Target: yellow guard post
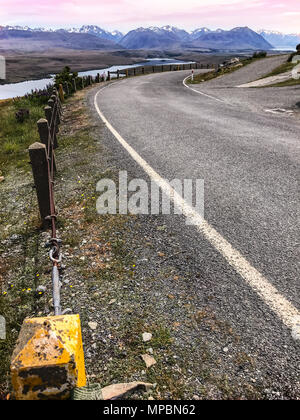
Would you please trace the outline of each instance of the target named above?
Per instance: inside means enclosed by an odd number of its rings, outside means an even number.
[[[86,380],[80,321],[79,315],[64,315],[53,317],[26,319],[23,324],[16,347],[13,354],[11,366],[12,383],[17,401],[18,400],[61,399],[68,399],[71,391],[76,387],[82,387],[86,385]]]

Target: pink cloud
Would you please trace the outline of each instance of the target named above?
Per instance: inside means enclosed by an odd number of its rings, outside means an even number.
[[[61,27],[78,26],[84,24],[95,24],[110,29],[116,28],[123,30],[129,30],[138,26],[144,26],[170,24],[176,25],[184,28],[191,29],[201,26],[231,28],[235,26],[249,26],[255,29],[262,27],[268,29],[276,29],[287,32],[295,32],[300,33],[299,17],[300,9],[300,4],[299,0],[163,0],[44,0],[1,0],[0,13],[0,25],[10,24]]]

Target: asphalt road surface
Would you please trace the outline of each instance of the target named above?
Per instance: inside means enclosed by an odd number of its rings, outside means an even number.
[[[300,120],[296,105],[300,100],[299,87],[256,89],[235,88],[240,84],[250,82],[267,73],[283,61],[282,56],[257,62],[233,74],[203,84],[184,86],[183,81],[191,72],[178,72],[143,76],[114,83],[101,90],[93,91],[90,104],[106,124],[107,145],[115,155],[120,169],[129,171],[131,175],[147,179],[158,175],[164,179],[205,179],[205,227],[186,226],[184,216],[165,216],[165,223],[179,245],[189,253],[191,266],[201,275],[194,278],[191,287],[200,301],[209,294],[214,297],[215,310],[237,328],[244,342],[257,356],[259,370],[283,387],[299,392],[299,339],[300,291],[298,266],[299,254],[298,212],[299,206],[299,138]],[[282,107],[291,113],[268,111]]]

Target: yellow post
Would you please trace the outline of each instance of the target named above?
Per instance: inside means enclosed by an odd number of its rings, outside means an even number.
[[[71,392],[75,387],[82,387],[86,385],[86,379],[80,321],[79,315],[64,315],[54,317],[27,319],[23,323],[17,344],[12,357],[11,368],[12,384],[14,389],[15,399],[20,400],[68,399]]]
[[[64,102],[64,93],[62,84],[59,84],[59,95],[61,102]]]

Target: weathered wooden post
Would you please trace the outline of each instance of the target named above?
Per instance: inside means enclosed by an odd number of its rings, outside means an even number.
[[[152,66],[152,72],[155,73],[155,68],[156,67]]]
[[[120,77],[120,72],[118,68],[117,73],[117,79],[121,78]]]
[[[50,99],[48,102],[48,106],[50,106],[51,107],[53,116],[52,117],[53,121],[53,125],[55,122],[55,133],[58,133],[59,131],[59,127],[58,127],[61,121],[60,120],[60,116],[58,110],[58,106],[56,102],[56,100]]]
[[[146,68],[142,67],[142,72],[143,76],[145,73],[145,69]]]
[[[59,94],[61,102],[64,102],[64,93],[62,84],[59,84]]]
[[[37,123],[39,135],[40,137],[41,143],[45,144],[46,147],[48,147],[49,137],[49,127],[47,119],[41,118]]]
[[[133,71],[134,76],[136,76],[136,68],[134,68]]]
[[[47,225],[46,218],[51,214],[50,199],[50,183],[48,167],[48,158],[45,144],[40,143],[36,142],[29,147],[29,151],[30,161],[32,168],[33,175],[37,196],[39,208],[40,213],[43,225]]]
[[[57,107],[57,108],[59,119],[59,125],[61,121],[60,121],[62,114],[62,109],[60,101],[58,95],[56,94],[57,95],[52,95],[51,98],[55,103],[56,101]]]
[[[51,98],[54,102],[56,105],[56,110],[58,115],[57,116],[58,124],[62,123],[61,122],[61,118],[62,118],[63,111],[60,99],[56,89],[55,88],[54,93],[51,97]]]
[[[77,91],[76,80],[74,77],[72,80],[73,88],[74,92],[76,92]]]
[[[56,134],[56,127],[54,127],[54,122],[52,122],[52,109],[50,106],[46,106],[44,109],[46,118],[48,122],[49,127],[51,136],[53,137],[53,146],[55,150],[58,146]]]
[[[53,155],[53,167],[55,172],[56,170],[56,162],[54,153],[51,142],[50,141],[50,146],[49,144],[50,136],[50,132],[48,123],[47,119],[42,118],[37,122],[38,130],[40,138],[41,143],[45,145],[46,147],[47,152],[48,151],[48,147],[49,145],[49,155],[48,157],[50,166],[51,168],[52,162],[52,158],[51,158]]]

